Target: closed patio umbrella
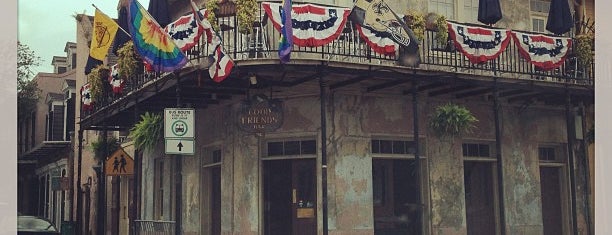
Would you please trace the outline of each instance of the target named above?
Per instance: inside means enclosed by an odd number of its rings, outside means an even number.
[[[170,17],[168,11],[168,5],[167,0],[151,0],[149,3],[148,9],[147,9],[150,14],[159,24],[162,28],[163,28],[171,22]]]
[[[550,5],[549,16],[548,14],[546,29],[551,32],[558,35],[568,32],[573,26],[573,18],[570,10],[569,5],[567,0],[552,0]]]
[[[502,18],[502,16],[500,4],[499,0],[479,0],[478,13],[478,21],[488,25],[490,25],[494,24]]]

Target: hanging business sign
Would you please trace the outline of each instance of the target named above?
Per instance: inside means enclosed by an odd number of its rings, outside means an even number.
[[[238,124],[241,129],[247,132],[254,133],[268,132],[276,130],[282,125],[283,119],[282,101],[275,99],[269,99],[263,95],[254,95],[251,99],[244,102],[243,103],[238,113]]]

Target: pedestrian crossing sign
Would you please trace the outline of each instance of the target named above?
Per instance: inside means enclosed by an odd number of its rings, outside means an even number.
[[[121,147],[113,153],[110,157],[106,159],[105,166],[105,175],[108,176],[133,175],[134,171],[134,161],[131,156],[126,153]]]

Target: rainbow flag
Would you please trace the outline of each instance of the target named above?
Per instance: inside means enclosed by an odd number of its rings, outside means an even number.
[[[289,62],[290,58],[290,54],[293,46],[293,40],[292,17],[292,0],[283,0],[282,5],[283,6],[280,12],[282,22],[281,29],[281,37],[279,43],[279,56],[281,63],[285,63]]]
[[[130,0],[128,11],[128,27],[135,47],[138,53],[145,61],[151,65],[154,71],[159,72],[170,72],[182,68],[188,61],[185,55],[181,52],[179,47],[175,44],[171,38],[147,11],[142,6],[137,0]]]

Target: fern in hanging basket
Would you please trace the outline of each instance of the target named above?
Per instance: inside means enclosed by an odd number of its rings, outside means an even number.
[[[477,118],[465,107],[450,103],[448,103],[437,107],[433,115],[430,117],[429,124],[430,129],[439,137],[453,137],[462,135],[468,133],[470,133],[473,128],[475,123],[478,122]]]
[[[236,0],[236,15],[238,19],[238,25],[240,33],[247,34],[251,33],[253,28],[253,24],[255,20],[256,15],[255,14],[258,7],[256,0]]]
[[[161,138],[163,129],[163,117],[159,114],[152,114],[147,112],[141,116],[141,120],[130,130],[129,138],[133,140],[136,148],[141,149],[153,149]]]
[[[108,156],[116,151],[120,146],[118,139],[113,136],[112,137],[108,137],[106,141],[106,145],[104,145],[103,135],[100,135],[96,141],[92,142],[91,146],[94,153],[94,157],[97,161],[101,161],[105,160]],[[106,155],[105,152],[105,146],[106,148]]]
[[[105,88],[108,83],[103,82],[107,81],[110,71],[109,67],[108,66],[101,64],[103,65],[99,65],[93,69],[91,71],[87,76],[89,82],[91,87],[90,90],[91,99],[95,101],[100,99],[106,88]]]

